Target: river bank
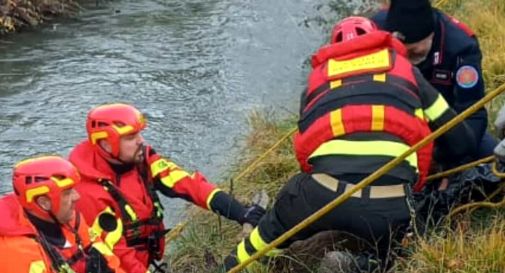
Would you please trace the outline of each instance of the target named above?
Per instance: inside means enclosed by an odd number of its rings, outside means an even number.
[[[456,229],[448,227],[427,237],[419,237],[408,249],[409,255],[396,264],[395,272],[415,273],[448,272],[468,273],[473,272],[505,272],[505,209],[481,209],[472,214],[463,215],[456,224]],[[166,259],[173,272],[205,272],[221,261],[241,239],[240,229],[237,225],[226,220],[221,220],[209,213],[198,210],[191,210],[191,216],[183,235],[169,243],[170,249]],[[476,0],[454,0],[445,2],[442,9],[470,26],[478,35],[484,57],[483,65],[487,91],[492,90],[505,82],[505,27],[502,23],[505,19],[505,3],[501,0],[480,1]],[[266,157],[254,171],[231,185],[225,183],[222,188],[231,190],[242,201],[247,202],[255,192],[264,188],[272,199],[289,177],[299,170],[292,151],[292,143],[287,141]],[[230,177],[233,177],[248,166],[295,126],[295,120],[280,121],[271,119],[269,115],[253,114],[250,119],[251,133],[246,140],[247,144],[241,157],[230,171]],[[280,269],[264,268],[254,272],[299,272],[297,268],[303,268],[307,265],[293,257],[287,257],[289,266]],[[496,112],[504,102],[502,97],[492,102],[488,107],[490,114],[490,124],[494,119]]]
[[[24,28],[37,26],[42,23],[57,17],[66,16],[74,16],[80,10],[80,6],[76,1],[70,0],[3,0],[0,5],[0,35],[13,32],[19,31]]]

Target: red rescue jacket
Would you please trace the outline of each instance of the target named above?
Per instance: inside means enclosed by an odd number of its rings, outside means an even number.
[[[427,120],[423,117],[419,91],[411,65],[405,57],[406,51],[403,45],[386,32],[377,31],[343,43],[331,44],[322,48],[313,56],[312,61],[313,70],[309,77],[307,90],[302,96],[301,116],[299,122],[299,130],[294,138],[294,142],[296,155],[303,171],[311,172],[310,156],[325,142],[358,132],[384,132],[401,138],[405,144],[412,146],[431,132]],[[432,155],[433,144],[429,144],[417,152],[417,162],[419,174],[419,184],[421,184],[428,172]],[[383,103],[377,104],[363,102],[355,99],[358,95],[364,97],[380,97]]]

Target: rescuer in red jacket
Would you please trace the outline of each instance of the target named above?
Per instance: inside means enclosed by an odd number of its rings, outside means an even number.
[[[405,46],[388,33],[377,29],[374,23],[364,17],[349,17],[338,23],[333,30],[331,43],[319,49],[312,59],[312,71],[309,76],[307,89],[302,95],[298,130],[294,140],[296,156],[302,167],[302,172],[292,177],[279,193],[273,208],[265,214],[248,238],[244,239],[225,261],[225,268],[229,269],[242,262],[334,199],[351,190],[355,185],[388,162],[399,156],[429,134],[455,116],[455,112],[449,108],[445,100],[423,77],[417,68],[413,67],[407,59]],[[411,202],[411,187],[422,188],[432,155],[432,144],[409,156],[401,163],[368,186],[356,192],[349,199],[309,226],[300,231],[280,245],[281,250],[298,240],[302,240],[322,231],[334,230],[350,234],[354,238],[360,238],[367,247],[356,254],[358,267],[344,272],[371,272],[380,266],[384,271],[390,264],[389,256],[410,225],[413,209]],[[448,149],[455,157],[473,153],[475,141],[469,127],[462,123],[441,137],[441,142],[449,145]],[[269,252],[268,256],[280,253],[277,249]]]
[[[95,223],[102,228],[102,237],[105,242],[111,242],[110,246],[121,261],[121,266],[129,273],[143,273],[148,272],[149,265],[162,258],[164,251],[164,235],[166,231],[163,224],[163,207],[156,192],[160,192],[165,196],[183,198],[205,209],[211,210],[239,223],[249,223],[255,226],[265,210],[258,206],[245,207],[236,200],[207,181],[205,177],[198,172],[191,174],[182,169],[172,161],[159,155],[145,141],[141,133],[146,126],[146,120],[143,114],[133,106],[125,104],[108,104],[93,108],[88,114],[86,124],[88,139],[77,145],[70,154],[70,159],[77,167],[82,177],[82,182],[76,187],[82,197],[77,204],[88,223]]]
[[[19,162],[13,169],[13,184],[14,194],[10,194],[0,199],[0,272],[7,273],[27,272],[36,273],[123,273],[119,266],[119,260],[99,237],[88,226],[80,214],[75,212],[75,203],[80,196],[73,187],[81,181],[76,168],[68,161],[58,156],[45,156],[33,158]]]

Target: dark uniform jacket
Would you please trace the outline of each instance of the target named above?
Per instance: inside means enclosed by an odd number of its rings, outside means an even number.
[[[434,8],[433,11],[435,23],[434,39],[432,47],[426,60],[417,66],[423,75],[444,97],[449,104],[456,112],[460,113],[480,99],[484,96],[484,84],[481,64],[482,56],[477,38],[470,28],[464,24]],[[466,119],[467,123],[472,129],[478,145],[487,127],[487,113],[484,107]],[[385,28],[387,10],[382,10],[371,19],[377,23],[380,28]]]

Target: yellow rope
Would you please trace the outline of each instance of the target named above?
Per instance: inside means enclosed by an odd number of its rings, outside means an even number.
[[[470,209],[474,209],[478,207],[483,207],[494,208],[505,207],[505,197],[502,201],[495,203],[487,201],[471,203],[460,206],[451,211],[451,212],[448,217],[449,219],[456,214],[462,211]],[[502,186],[499,190],[503,190],[503,184]]]
[[[236,176],[233,180],[236,181],[240,179],[250,172],[254,170],[260,162],[266,158],[270,153],[276,149],[287,139],[297,131],[297,126],[288,132],[273,145],[260,156],[252,163],[245,169]],[[165,236],[165,242],[167,243],[177,238],[181,233],[182,235],[182,230],[186,227],[189,221],[183,221],[176,225],[176,228],[174,228],[169,232]]]
[[[244,170],[236,176],[233,180],[236,181],[240,179],[250,172],[254,170],[261,161],[269,154],[276,149],[287,139],[297,131],[297,127],[293,128],[281,138],[271,147],[260,156]],[[176,225],[181,228],[177,228],[176,232],[172,232],[167,233],[166,238],[166,242],[174,239],[181,234],[183,228],[187,225],[188,221],[184,221]],[[444,4],[448,0],[441,0],[434,6],[438,7]]]
[[[492,173],[496,176],[500,178],[505,178],[505,173],[500,172],[497,168],[497,162],[495,162],[497,161],[493,162],[492,167]]]
[[[466,210],[469,210],[470,213],[474,211],[476,209],[480,207],[487,207],[491,208],[500,207],[505,205],[505,199],[497,203],[493,203],[489,201],[504,190],[505,190],[505,183],[502,182],[502,185],[491,194],[492,195],[487,196],[485,200],[481,202],[476,202],[463,205],[456,208],[452,210],[448,216],[448,219],[450,219],[456,214]],[[494,162],[492,167],[492,171],[494,175],[501,178],[505,178],[505,174],[498,171],[496,167],[496,162]]]
[[[266,151],[260,156],[244,170],[236,176],[233,180],[236,181],[240,179],[251,171],[254,170],[261,161],[266,158],[266,156],[276,149],[276,148],[292,135],[294,133],[298,130],[296,126],[295,128],[293,128],[280,139],[270,148]]]
[[[364,179],[349,191],[341,195],[317,211],[283,234],[250,257],[245,261],[231,269],[228,273],[237,273],[251,263],[261,257],[274,248],[278,246],[297,233],[301,230],[310,225],[345,201],[356,192],[367,186],[384,174],[402,162],[405,158],[435,139],[456,125],[481,108],[495,97],[505,91],[505,83],[489,93],[483,98],[435,131],[413,146],[408,150],[398,157],[392,160]]]
[[[430,181],[436,179],[449,176],[455,173],[461,172],[461,171],[472,168],[479,165],[483,163],[486,163],[491,161],[494,159],[494,155],[493,155],[486,157],[460,166],[459,166],[449,170],[441,172],[431,175],[426,178],[426,181]]]

